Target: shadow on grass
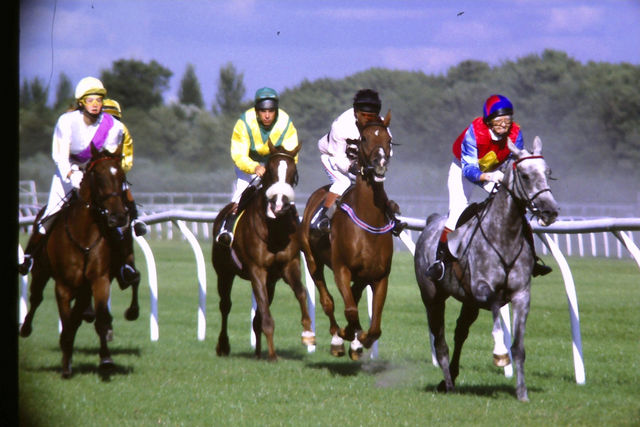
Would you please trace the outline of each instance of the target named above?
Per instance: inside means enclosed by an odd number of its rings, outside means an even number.
[[[79,375],[98,375],[103,382],[109,382],[114,375],[129,375],[134,372],[134,368],[131,366],[127,366],[115,364],[102,367],[97,363],[82,363],[72,364],[72,374],[70,380]],[[43,366],[35,368],[24,368],[25,371],[38,372],[52,372],[61,375],[62,371],[61,365],[57,364],[55,365]]]
[[[492,398],[493,399],[504,398],[504,395],[508,395],[516,399],[515,389],[515,385],[506,384],[498,385],[456,385],[453,391],[448,393],[438,391],[438,384],[431,384],[420,388],[420,390],[426,392],[432,392],[444,396],[448,394],[469,395]],[[537,393],[543,391],[538,387],[527,387],[528,391]]]
[[[235,353],[232,350],[229,356],[215,356],[224,358],[227,357],[236,357],[246,359],[252,359],[258,361],[270,361],[268,357],[268,350],[264,347],[261,352],[261,358],[256,358],[254,351],[246,351]],[[280,350],[276,348],[276,353],[278,360],[295,360],[300,361],[304,359],[304,355],[299,351],[288,349],[282,349]]]
[[[333,376],[342,376],[346,377],[358,375],[360,373],[371,375],[376,375],[394,368],[388,361],[378,360],[371,360],[367,358],[357,361],[353,361],[347,357],[333,362],[327,362],[307,363],[306,366],[313,369],[328,370]]]

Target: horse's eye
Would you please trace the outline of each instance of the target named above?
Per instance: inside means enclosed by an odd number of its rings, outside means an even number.
[[[521,177],[523,180],[528,181],[530,178],[528,174],[524,173],[523,174],[522,172]]]

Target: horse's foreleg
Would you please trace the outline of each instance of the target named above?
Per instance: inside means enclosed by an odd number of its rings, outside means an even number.
[[[228,334],[228,318],[232,305],[231,296],[231,292],[234,276],[217,271],[218,275],[217,287],[220,300],[219,303],[219,308],[221,315],[221,325],[218,340],[216,347],[216,354],[219,356],[228,356],[230,352],[230,346]]]
[[[344,266],[334,266],[334,276],[336,284],[342,296],[344,303],[344,312],[347,322],[347,326],[339,331],[339,336],[345,340],[352,341],[355,337],[355,332],[362,330],[359,320],[358,308],[351,289],[351,272]]]
[[[256,300],[257,308],[257,312],[253,323],[254,331],[256,338],[256,345],[255,354],[256,358],[261,358],[261,333],[264,334],[267,342],[269,355],[268,356],[270,360],[276,360],[277,358],[273,341],[273,337],[275,326],[269,307],[271,299],[273,298],[273,290],[275,283],[267,283],[267,272],[254,265],[250,272],[253,293]]]
[[[507,347],[504,342],[504,334],[501,323],[500,316],[500,308],[495,305],[492,308],[493,323],[492,332],[492,336],[494,341],[493,360],[494,365],[498,367],[504,367],[509,365],[510,361]]]
[[[32,324],[36,311],[43,299],[43,291],[50,276],[42,270],[34,266],[31,277],[29,302],[31,303],[20,330],[20,335],[23,337],[28,337],[32,331]]]
[[[523,291],[511,300],[513,315],[513,341],[511,349],[516,369],[517,378],[516,395],[519,400],[525,402],[529,401],[527,388],[525,384],[524,364],[525,360],[525,353],[524,340],[525,328],[530,306],[530,295],[528,291]]]
[[[309,314],[307,302],[307,294],[301,280],[300,264],[298,258],[289,263],[282,274],[285,281],[292,289],[299,303],[301,312],[301,324],[303,328],[302,337],[302,344],[306,346],[315,345],[315,334],[311,326],[312,322]]]
[[[477,318],[479,313],[479,307],[463,303],[461,309],[460,314],[457,320],[454,336],[454,350],[450,366],[451,377],[454,384],[459,372],[459,364],[462,347],[468,336],[470,327]]]
[[[108,302],[110,294],[110,279],[106,276],[96,279],[92,285],[92,290],[95,306],[96,318],[94,327],[99,337],[100,343],[99,358],[100,356],[100,367],[103,368],[113,365],[110,351],[107,345],[109,329],[111,329],[112,317],[109,311]]]
[[[62,378],[70,378],[72,371],[71,365],[74,341],[77,330],[82,321],[82,315],[85,305],[80,309],[77,301],[72,310],[71,303],[73,296],[70,291],[62,282],[57,281],[55,288],[56,297],[60,320],[62,324],[62,330],[60,334],[59,341],[60,347],[62,351]],[[83,296],[83,304],[88,303],[88,296]]]
[[[361,334],[360,339],[365,348],[370,348],[373,344],[381,335],[381,318],[383,309],[386,299],[388,284],[388,275],[376,283],[372,285],[373,292],[372,309],[370,326],[367,332]]]
[[[125,311],[125,319],[131,321],[136,320],[139,316],[139,304],[138,297],[139,283],[135,283],[131,285],[132,295],[130,305]]]

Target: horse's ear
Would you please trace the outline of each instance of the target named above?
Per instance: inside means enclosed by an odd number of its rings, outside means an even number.
[[[542,142],[539,136],[535,136],[533,143],[533,155],[539,156],[542,155]]]
[[[267,143],[268,143],[269,150],[271,154],[272,153],[276,151],[276,150],[269,136]]]
[[[521,150],[515,146],[510,137],[507,137],[507,145],[509,149],[516,157],[520,157],[522,153],[522,150]]]
[[[116,157],[120,158],[124,155],[122,154],[123,150],[123,144],[119,144],[117,148],[113,154],[114,157]]]
[[[302,147],[302,146],[299,141],[298,144],[289,154],[295,157],[298,153]]]
[[[387,127],[389,126],[391,118],[391,112],[389,109],[383,121],[384,126]]]

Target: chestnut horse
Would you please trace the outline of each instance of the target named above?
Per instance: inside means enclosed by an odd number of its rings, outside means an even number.
[[[383,185],[391,154],[391,137],[388,128],[391,117],[390,111],[384,119],[367,123],[361,130],[361,138],[355,142],[358,146],[358,161],[359,172],[356,177],[355,185],[344,193],[332,218],[329,234],[310,229],[311,218],[323,200],[328,190],[328,185],[317,190],[310,196],[307,203],[300,232],[301,243],[310,273],[319,291],[321,304],[330,321],[330,333],[332,337],[331,352],[335,357],[344,355],[344,340],[351,341],[349,353],[353,360],[359,359],[364,347],[369,348],[381,336],[381,317],[386,295],[393,253],[392,229],[394,224],[387,215],[387,197]],[[339,327],[334,315],[334,301],[327,288],[324,276],[325,264],[333,270],[335,281],[344,301],[347,326],[343,329]],[[368,284],[373,289],[373,302],[371,322],[368,332],[363,331],[360,323],[357,306],[363,291]]]
[[[296,237],[299,221],[294,202],[294,188],[298,178],[295,158],[301,146],[289,151],[281,147],[275,147],[268,141],[270,152],[265,166],[266,171],[261,180],[261,184],[238,217],[231,248],[214,240],[212,251],[212,263],[217,275],[217,284],[220,301],[219,305],[222,321],[216,350],[217,356],[229,356],[230,348],[227,326],[228,316],[231,309],[231,291],[235,275],[250,281],[257,305],[256,315],[253,320],[253,328],[256,338],[255,357],[261,358],[261,338],[263,333],[266,338],[269,360],[277,360],[273,339],[275,324],[270,312],[277,280],[281,278],[292,288],[299,302],[302,315],[302,344],[314,346],[315,340],[307,307],[307,296],[301,280],[300,255],[299,243]],[[214,220],[213,235],[217,234],[226,215],[236,207],[236,203],[229,203]]]
[[[113,363],[107,344],[108,334],[112,319],[108,307],[110,284],[113,278],[113,254],[109,239],[116,228],[125,227],[128,222],[128,215],[123,202],[122,192],[125,175],[121,167],[121,145],[115,153],[98,152],[92,144],[92,157],[85,169],[82,182],[75,198],[57,214],[42,249],[35,254],[30,287],[30,307],[20,331],[21,337],[27,337],[31,334],[34,315],[43,298],[43,290],[50,276],[55,280],[55,292],[62,328],[60,336],[60,345],[62,352],[62,378],[71,377],[71,361],[76,333],[83,320],[83,314],[90,304],[92,296],[95,303],[95,328],[100,340],[99,358],[101,368],[111,367]]]

